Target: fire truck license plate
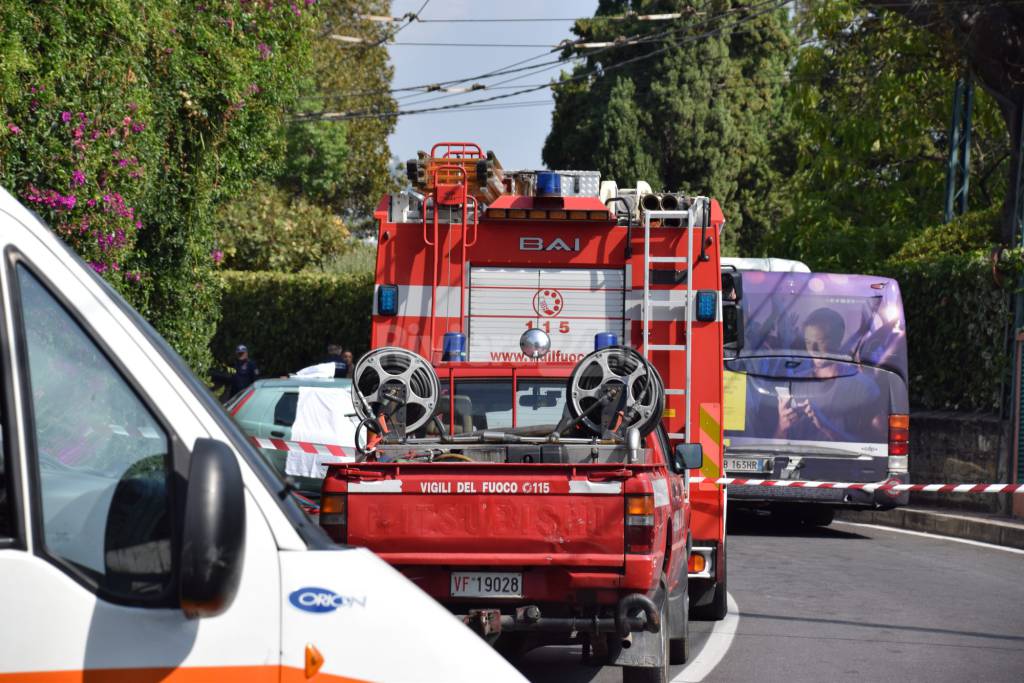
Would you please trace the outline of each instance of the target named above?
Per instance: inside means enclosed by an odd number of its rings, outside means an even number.
[[[724,469],[728,472],[763,472],[768,471],[765,464],[769,462],[767,458],[724,458]]]
[[[522,573],[516,573],[451,572],[451,597],[511,597],[520,598],[523,594]]]

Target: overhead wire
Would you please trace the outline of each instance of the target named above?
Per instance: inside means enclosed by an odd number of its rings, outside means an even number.
[[[596,73],[605,73],[661,54],[675,46],[704,39],[719,34],[724,30],[738,27],[785,5],[789,0],[766,0],[759,5],[769,5],[759,11],[747,15],[728,26],[723,26],[700,34],[692,35],[648,53],[606,66],[601,66],[556,82],[523,88],[514,92],[470,101],[420,109],[400,110],[393,112],[375,112],[371,111],[337,112],[297,115],[294,119],[299,121],[310,120],[347,120],[359,118],[388,118],[439,111],[448,111],[509,98],[547,88],[588,78]],[[715,18],[725,17],[724,13]],[[440,99],[448,95],[444,95],[435,99]]]
[[[440,82],[395,88],[384,91],[378,89],[348,92],[337,95],[339,97],[352,97],[365,95],[392,94],[417,90],[422,90],[424,94],[438,90],[447,85],[457,85],[475,80],[482,80],[496,76],[533,69],[542,65],[520,66],[529,62],[551,55],[552,50],[543,53],[524,59],[485,73]],[[747,6],[734,7],[689,26],[689,28],[706,24],[743,10],[751,10],[777,0],[762,0]],[[557,58],[545,63],[550,65],[563,64],[589,57],[593,57],[621,46],[612,45],[607,47],[595,49],[585,54]],[[647,35],[650,39],[685,30],[677,28],[671,28]],[[566,43],[566,47],[572,47],[572,43]],[[577,19],[566,19],[566,21],[577,21]],[[420,23],[427,23],[422,19]]]

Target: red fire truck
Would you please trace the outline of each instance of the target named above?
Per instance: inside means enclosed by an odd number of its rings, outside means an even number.
[[[686,600],[694,618],[720,619],[726,611],[725,489],[715,484],[690,482],[690,473],[720,477],[722,453],[723,339],[719,237],[724,218],[714,199],[653,192],[646,182],[624,189],[590,171],[505,171],[493,154],[471,143],[440,143],[407,165],[414,188],[382,198],[375,215],[379,225],[371,351],[354,368],[353,396],[367,444],[358,462],[331,467],[323,487],[320,522],[335,540],[369,546],[482,633],[524,648],[579,636],[588,652],[624,666],[626,680],[663,680],[670,656],[676,662],[685,654]]]

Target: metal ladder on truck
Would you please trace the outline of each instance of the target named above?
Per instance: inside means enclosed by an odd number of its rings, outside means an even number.
[[[459,331],[464,332],[465,318],[466,250],[475,244],[478,235],[479,203],[475,196],[470,193],[467,162],[474,164],[486,158],[479,146],[473,143],[452,143],[434,144],[430,154],[431,161],[441,160],[439,164],[432,164],[427,170],[429,177],[429,193],[424,196],[422,218],[423,238],[426,245],[433,248],[431,257],[432,277],[429,349],[432,357],[443,352],[442,347],[436,346],[437,292],[440,284],[439,259],[441,252],[439,217],[441,206],[446,207],[448,215],[448,231],[444,241],[446,245],[450,244],[457,228],[461,251],[459,306]],[[447,248],[443,255],[443,261],[447,262],[445,309],[446,333],[450,317],[448,307],[452,276],[451,270],[452,248]],[[432,242],[428,232],[428,213],[432,213]],[[473,229],[472,241],[468,241],[470,224]],[[427,211],[431,205],[434,211]]]
[[[691,433],[691,379],[692,375],[691,350],[693,323],[694,296],[692,272],[693,262],[693,237],[695,229],[708,230],[710,217],[710,197],[695,197],[687,210],[674,210],[644,211],[643,224],[644,251],[643,256],[643,294],[641,314],[643,356],[650,361],[650,352],[685,353],[685,380],[682,386],[673,385],[673,376],[663,377],[666,396],[684,396],[685,410],[682,433],[678,431],[679,419],[672,417],[665,418],[670,442],[686,441]],[[652,306],[661,305],[651,301],[651,264],[672,264],[685,270],[685,290],[677,284],[675,288],[666,291],[685,291],[685,333],[684,344],[649,344]],[[661,221],[660,230],[683,230],[687,245],[686,256],[651,256],[651,221]],[[702,205],[702,225],[695,225],[695,209]],[[704,258],[704,235],[702,231],[700,259]],[[664,306],[669,307],[673,306],[670,294]],[[667,225],[668,221],[678,222],[679,228]]]

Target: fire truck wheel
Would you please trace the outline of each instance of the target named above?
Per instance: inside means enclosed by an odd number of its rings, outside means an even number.
[[[662,655],[662,664],[658,667],[622,667],[622,683],[668,683],[671,677],[670,670],[670,640],[669,635],[670,629],[667,591],[664,576],[658,593],[660,597],[656,602],[659,608],[661,626],[658,633]]]

